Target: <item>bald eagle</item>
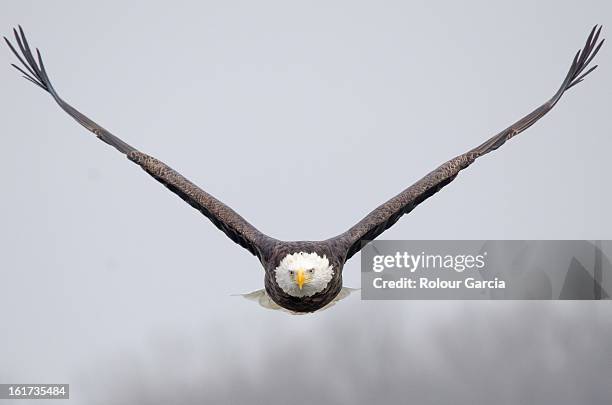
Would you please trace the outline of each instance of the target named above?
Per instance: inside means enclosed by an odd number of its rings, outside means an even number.
[[[52,86],[38,48],[35,57],[22,28],[14,30],[16,47],[5,37],[6,42],[23,67],[12,64],[26,79],[50,94],[62,109],[101,140],[116,149],[193,207],[198,210],[231,239],[257,257],[265,271],[264,281],[265,289],[246,295],[267,307],[284,309],[296,313],[313,312],[328,306],[347,295],[348,291],[342,287],[342,272],[345,262],[361,250],[364,245],[377,237],[418,205],[455,179],[459,172],[469,166],[478,158],[498,148],[511,138],[526,130],[553,108],[566,91],[582,81],[596,66],[586,69],[603,44],[603,39],[598,42],[602,26],[594,26],[583,49],[576,53],[568,72],[559,89],[551,98],[535,110],[478,146],[446,162],[400,193],[375,209],[344,233],[322,241],[281,241],[262,233],[229,207],[191,182],[161,161],[138,150],[94,122],[63,100]]]

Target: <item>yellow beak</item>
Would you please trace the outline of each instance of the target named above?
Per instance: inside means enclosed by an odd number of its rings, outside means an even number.
[[[304,269],[299,269],[297,272],[296,277],[296,281],[300,290],[302,289],[305,279]]]

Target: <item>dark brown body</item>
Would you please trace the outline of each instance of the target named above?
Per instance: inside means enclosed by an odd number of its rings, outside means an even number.
[[[278,242],[271,246],[269,251],[262,261],[265,271],[264,283],[266,291],[272,300],[282,307],[295,312],[313,312],[323,307],[332,301],[342,289],[342,271],[345,260],[345,255],[338,255],[338,252],[345,251],[345,249],[340,249],[332,239],[328,241],[312,241]],[[333,275],[332,279],[324,290],[310,297],[293,297],[282,290],[277,283],[275,277],[275,270],[278,266],[283,258],[289,254],[300,252],[311,253],[315,253],[322,257],[325,256],[333,267]]]

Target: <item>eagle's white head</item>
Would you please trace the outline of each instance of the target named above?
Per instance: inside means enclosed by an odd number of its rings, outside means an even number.
[[[334,273],[333,268],[326,256],[322,257],[315,253],[310,253],[301,252],[297,253],[289,254],[282,259],[279,265],[275,270],[275,278],[277,283],[285,293],[295,297],[308,297],[324,290],[332,278]]]

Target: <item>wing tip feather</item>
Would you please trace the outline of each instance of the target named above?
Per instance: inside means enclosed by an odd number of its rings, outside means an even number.
[[[21,54],[17,50],[16,48],[6,36],[3,37],[10,50],[17,58],[21,64],[29,73],[26,72],[17,65],[11,63],[11,65],[20,72],[23,73],[25,78],[51,94],[54,90],[46,73],[40,51],[36,48],[38,63],[36,61],[28,43],[24,30],[19,23],[16,28],[13,28],[14,37]]]
[[[603,26],[600,24],[595,24],[591,30],[583,48],[579,50],[575,56],[565,81],[564,81],[561,91],[565,91],[579,83],[590,73],[599,65],[596,65],[590,68],[584,73],[583,72],[598,53],[605,42],[605,38],[599,39]]]

